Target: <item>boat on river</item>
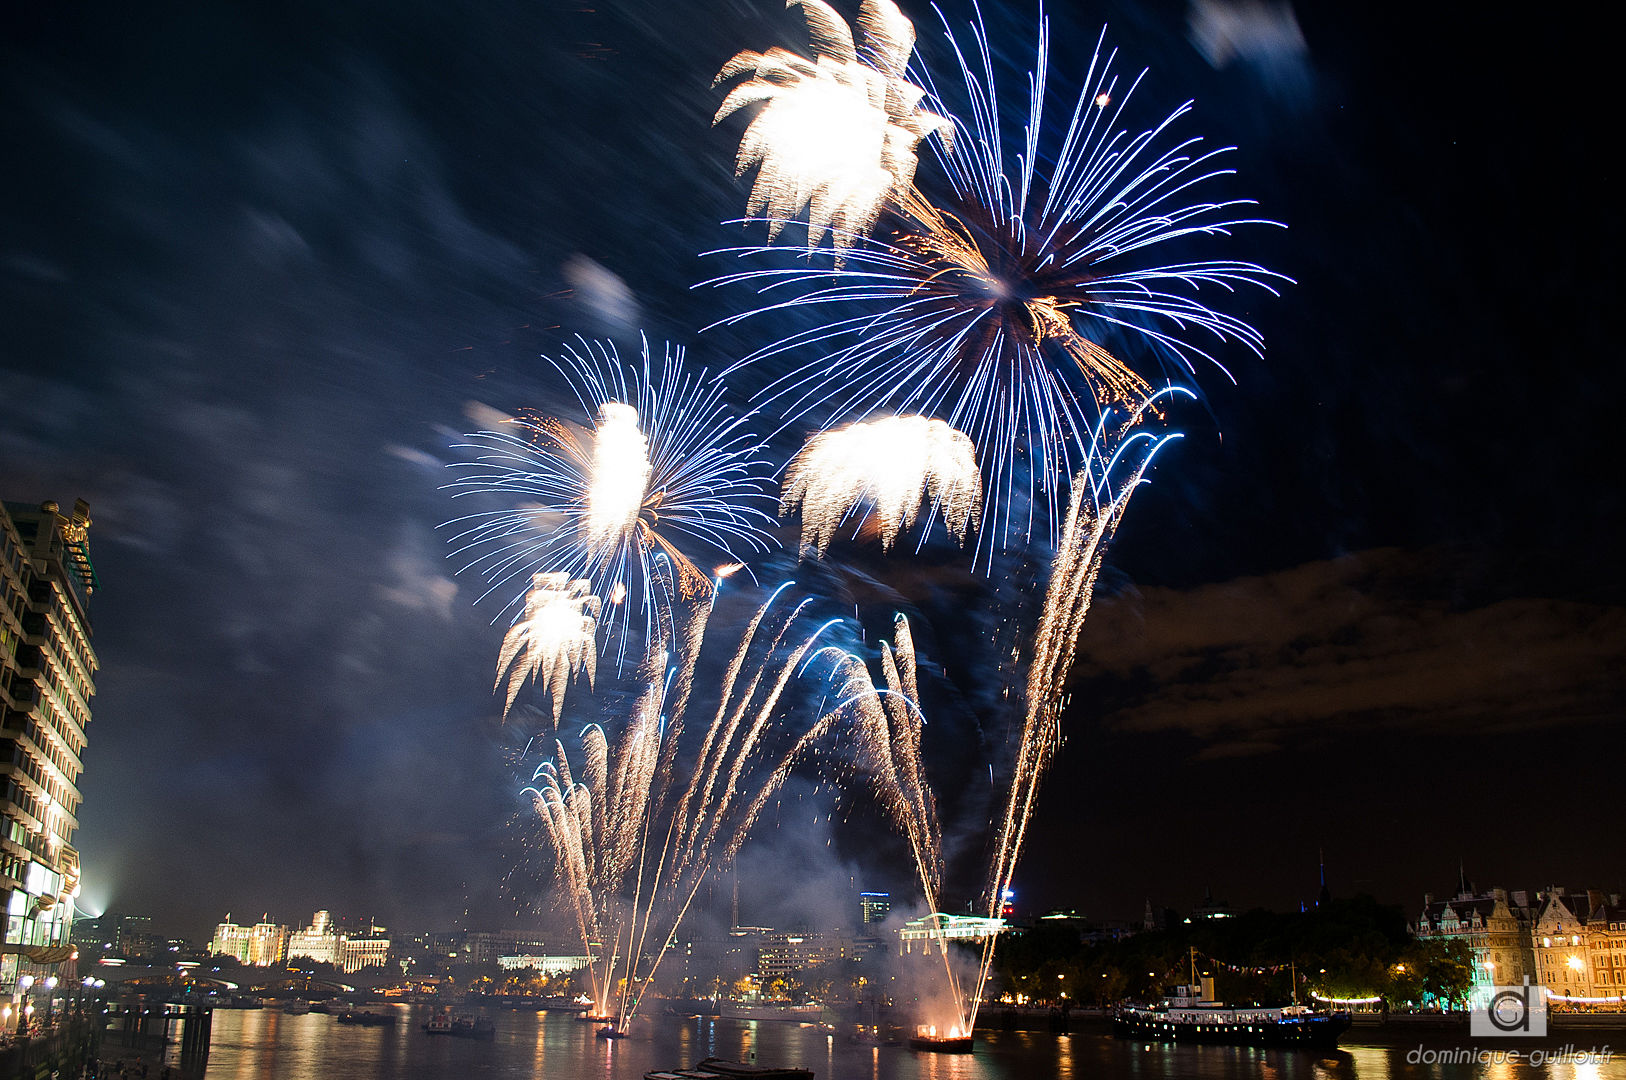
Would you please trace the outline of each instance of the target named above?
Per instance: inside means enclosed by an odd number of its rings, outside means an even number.
[[[377,1013],[365,1010],[350,1010],[339,1014],[336,1018],[337,1022],[341,1024],[370,1027],[379,1026],[394,1026],[397,1022],[397,1017],[393,1012]]]
[[[1204,977],[1199,984],[1194,976],[1193,984],[1178,987],[1175,995],[1151,1006],[1125,1005],[1114,1016],[1113,1031],[1116,1038],[1161,1042],[1186,1042],[1241,1046],[1335,1048],[1341,1035],[1351,1027],[1350,1014],[1296,1004],[1279,1007],[1230,1007],[1214,999],[1212,979]]]
[[[442,1035],[486,1041],[492,1041],[495,1036],[495,1025],[490,1017],[453,1016],[448,1009],[438,1009],[422,1024],[422,1030],[428,1035]]]

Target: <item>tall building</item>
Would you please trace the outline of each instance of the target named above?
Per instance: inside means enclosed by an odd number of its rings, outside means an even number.
[[[860,921],[862,926],[867,926],[884,923],[889,915],[891,905],[889,893],[879,892],[859,892]]]
[[[66,516],[53,501],[35,506],[11,502],[0,503],[0,891],[0,989],[15,988],[20,976],[46,974],[72,956],[73,899],[79,894],[80,860],[73,843],[80,800],[78,785],[98,661],[92,647],[88,603],[98,584],[88,551],[89,506],[81,499]]]
[[[271,922],[268,915],[251,928],[232,923],[229,913],[225,921],[217,926],[209,945],[209,953],[231,956],[248,966],[272,966],[288,958],[289,931],[287,927]]]
[[[126,957],[152,951],[153,945],[162,943],[152,932],[150,917],[109,912],[97,917],[76,917],[72,931],[72,942],[81,948],[81,959],[89,955],[91,960],[104,955]]]
[[[338,965],[340,961],[340,936],[333,926],[329,910],[319,910],[314,915],[310,926],[290,932],[287,953],[289,959],[308,958],[314,962]]]
[[[286,952],[287,959],[303,958],[340,967],[346,974],[353,974],[365,966],[384,966],[388,963],[391,942],[382,928],[369,923],[360,935],[342,934],[333,922],[329,910],[316,911],[310,926],[288,934]]]

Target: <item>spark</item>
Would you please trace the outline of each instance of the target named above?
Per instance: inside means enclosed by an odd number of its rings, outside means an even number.
[[[787,467],[781,500],[782,516],[801,509],[802,542],[823,556],[840,525],[861,506],[870,506],[878,526],[883,550],[892,547],[900,533],[914,526],[923,497],[958,541],[976,521],[982,486],[976,460],[976,449],[968,437],[942,421],[921,416],[895,416],[850,425],[813,435]]]
[[[1224,368],[1217,346],[1230,341],[1262,354],[1263,336],[1249,323],[1206,302],[1216,289],[1228,295],[1247,285],[1273,293],[1287,278],[1256,263],[1226,259],[1163,261],[1158,254],[1194,241],[1222,239],[1241,227],[1278,224],[1251,215],[1252,200],[1211,198],[1205,193],[1233,171],[1224,164],[1229,148],[1205,148],[1200,137],[1174,135],[1190,102],[1139,134],[1125,126],[1125,109],[1146,73],[1126,81],[1113,71],[1116,54],[1099,38],[1079,95],[1057,126],[1047,101],[1050,44],[1048,22],[1041,18],[1037,60],[1028,82],[1028,116],[1018,132],[1002,127],[993,49],[979,22],[963,44],[944,21],[965,117],[954,150],[937,149],[938,174],[893,195],[886,223],[871,241],[850,233],[839,264],[752,244],[710,253],[750,259],[758,265],[714,278],[708,284],[752,286],[760,301],[718,325],[796,309],[832,314],[816,324],[766,345],[736,362],[725,374],[803,350],[810,354],[756,395],[782,412],[784,425],[881,412],[930,412],[968,435],[979,449],[986,481],[978,555],[1038,537],[1053,541],[1060,532],[1066,489],[1095,418],[1113,406],[1136,407],[1152,393],[1154,382],[1119,354],[1127,345],[1195,372],[1201,362]],[[947,94],[922,72],[933,105],[950,114]]]
[[[746,212],[751,217],[767,217],[770,243],[785,223],[807,210],[809,217],[808,248],[816,248],[827,232],[838,249],[870,230],[888,196],[911,185],[917,166],[917,145],[935,130],[950,141],[954,127],[944,117],[917,109],[925,90],[903,78],[915,40],[914,26],[890,0],[863,0],[858,21],[859,45],[846,21],[822,0],[788,0],[787,7],[799,7],[808,32],[813,61],[783,48],[738,53],[718,74],[714,86],[750,73],[728,93],[713,119],[714,125],[743,108],[760,106],[744,133],[736,156],[736,177],[757,169]]]
[[[522,612],[505,634],[497,665],[497,686],[501,685],[505,672],[509,675],[503,716],[509,714],[526,679],[535,679],[545,688],[551,700],[554,725],[558,724],[569,679],[578,672],[585,674],[591,688],[597,665],[595,638],[596,621],[601,609],[601,600],[589,592],[590,584],[586,579],[569,580],[563,573],[535,573]]]
[[[640,1005],[698,891],[715,865],[731,860],[792,769],[829,731],[834,718],[820,715],[799,731],[785,722],[783,702],[789,684],[817,654],[829,650],[820,640],[839,619],[813,626],[805,614],[811,598],[787,607],[779,599],[795,583],[787,581],[769,595],[746,624],[716,693],[716,712],[700,732],[694,757],[679,759],[691,678],[712,604],[696,605],[676,653],[652,653],[640,671],[641,691],[613,748],[601,728],[591,725],[582,736],[583,775],[573,777],[562,742],[555,758],[538,769],[525,793],[533,799],[552,853],[560,900],[573,911],[590,958],[596,1007],[609,1011],[612,986],[624,988],[613,1009],[616,1026],[624,1031]]]
[[[878,686],[863,660],[851,654],[843,655],[834,675],[841,680],[840,699],[830,712],[831,719],[847,719],[856,739],[858,766],[873,780],[873,791],[895,827],[908,840],[928,913],[938,911],[944,871],[941,834],[934,795],[928,782],[921,752],[925,717],[919,705],[918,665],[908,619],[901,612],[894,616],[893,642],[881,642],[882,686]],[[948,944],[939,931],[937,939],[956,1020],[955,1030],[969,1030],[972,1019],[961,981],[950,960]]]
[[[458,478],[444,486],[458,497],[499,495],[510,503],[504,508],[472,513],[450,521],[456,553],[490,582],[481,599],[535,573],[558,573],[590,583],[592,593],[608,603],[599,630],[610,635],[620,628],[619,664],[626,655],[626,627],[640,614],[646,647],[671,629],[675,603],[709,598],[716,586],[683,549],[742,563],[742,555],[770,550],[772,519],[759,440],[750,433],[751,414],[737,415],[725,402],[723,382],[685,369],[682,349],[669,346],[658,361],[645,339],[640,365],[624,364],[611,343],[579,340],[552,362],[572,390],[591,427],[556,417],[512,419],[513,431],[481,431],[468,436],[463,448],[476,452],[473,460],[452,463]]]
[[[1032,640],[1033,655],[1027,667],[1023,727],[985,887],[988,917],[997,917],[1011,883],[1041,780],[1061,742],[1060,716],[1066,679],[1075,659],[1078,640],[1093,599],[1093,591],[1108,544],[1159,452],[1170,442],[1183,437],[1177,432],[1156,435],[1144,426],[1166,399],[1178,395],[1194,400],[1196,395],[1181,387],[1170,387],[1146,399],[1116,431],[1108,427],[1112,415],[1104,414],[1094,430],[1083,466],[1075,480],[1061,537],[1053,556],[1048,585]],[[984,945],[977,990],[970,1000],[980,1001],[992,963],[994,938]]]

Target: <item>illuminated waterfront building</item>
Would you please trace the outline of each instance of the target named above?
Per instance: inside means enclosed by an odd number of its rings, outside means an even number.
[[[230,922],[230,914],[216,929],[209,946],[210,953],[232,956],[248,966],[268,966],[296,959],[332,964],[350,975],[367,966],[386,966],[392,944],[381,928],[369,924],[363,933],[352,935],[339,932],[327,910],[316,911],[309,926],[294,931],[270,921],[269,916],[250,928]]]
[[[248,966],[269,966],[287,959],[289,932],[286,927],[270,922],[268,915],[252,927],[241,926],[232,922],[229,913],[225,921],[217,926],[209,946],[210,953],[231,956]]]
[[[389,961],[391,942],[389,938],[380,936],[367,936],[355,937],[341,934],[338,966],[347,974],[353,974],[365,967],[384,967]],[[371,934],[377,934],[380,928],[372,928]]]
[[[586,967],[591,960],[585,955],[569,955],[518,954],[500,956],[497,961],[501,970],[508,971],[535,970],[545,976],[552,976],[568,974]]]
[[[1597,889],[1575,894],[1554,886],[1545,892],[1532,929],[1532,942],[1539,982],[1555,996],[1590,1006],[1626,1007],[1626,920],[1626,910],[1618,893],[1607,896]]]
[[[232,922],[229,912],[225,920],[217,926],[209,942],[208,950],[211,955],[219,955],[233,957],[241,963],[246,963],[248,954],[248,929]]]
[[[288,943],[288,958],[307,958],[315,962],[339,965],[341,961],[340,948],[340,937],[334,928],[328,910],[316,911],[310,926],[290,933]]]
[[[35,505],[7,502],[0,506],[0,785],[0,889],[5,894],[0,916],[0,987],[13,990],[21,977],[58,964],[72,957],[73,900],[79,893],[79,855],[73,845],[80,799],[78,784],[98,663],[92,646],[88,602],[98,583],[88,552],[89,507],[81,499],[66,516],[53,501]]]
[[[1490,1001],[1493,986],[1520,986],[1526,981],[1545,987],[1554,1001],[1596,1008],[1626,1007],[1626,912],[1618,897],[1595,890],[1573,893],[1555,885],[1535,894],[1534,904],[1527,892],[1496,889],[1478,893],[1463,879],[1454,898],[1440,902],[1426,895],[1423,913],[1413,931],[1420,940],[1461,940],[1472,953],[1473,979],[1470,1001],[1478,1006]]]
[[[825,964],[847,959],[861,959],[868,950],[861,944],[838,934],[829,935],[816,933],[776,932],[766,936],[758,946],[756,972],[763,982],[795,974]]]
[[[909,921],[899,932],[901,953],[912,953],[916,944],[920,945],[923,952],[930,953],[935,943],[940,946],[949,941],[980,941],[996,936],[1007,929],[1006,919],[955,915],[938,912]]]

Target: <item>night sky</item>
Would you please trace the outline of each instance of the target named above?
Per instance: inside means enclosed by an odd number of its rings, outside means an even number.
[[[747,297],[692,285],[720,270],[698,253],[736,241],[746,187],[731,176],[739,124],[712,131],[712,76],[735,51],[793,40],[797,22],[772,0],[408,3],[35,5],[13,12],[0,51],[6,169],[0,172],[0,496],[91,503],[99,677],[82,783],[83,908],[149,914],[160,928],[201,937],[227,913],[299,923],[318,907],[403,928],[512,924],[526,903],[500,886],[517,861],[512,753],[526,735],[489,692],[501,627],[447,554],[449,446],[493,412],[567,407],[546,356],[573,333],[673,339],[714,369],[763,343],[769,325],[699,333]],[[1081,72],[1103,21],[1151,110],[1197,100],[1187,130],[1238,148],[1236,185],[1290,229],[1238,231],[1223,254],[1267,263],[1298,281],[1278,300],[1250,291],[1232,307],[1266,334],[1264,361],[1234,347],[1195,379],[1203,401],[1174,418],[1187,437],[1164,455],[1111,548],[1071,686],[1066,745],[1045,788],[1016,887],[1026,910],[1064,905],[1107,919],[1214,897],[1284,910],[1314,896],[1319,851],[1334,893],[1365,891],[1409,909],[1455,885],[1459,861],[1481,886],[1626,889],[1620,791],[1626,739],[1626,587],[1616,429],[1621,389],[1618,167],[1606,166],[1605,106],[1589,97],[1603,35],[1552,12],[1452,17],[1357,5],[1296,12],[1257,6],[1239,51],[1221,64],[1193,39],[1219,7],[1053,3],[1056,67]],[[838,827],[793,824],[788,809],[745,862],[744,917],[798,901],[816,918],[848,884],[908,889],[908,874]],[[856,554],[852,562],[943,625],[920,633],[952,680],[932,695],[963,710],[994,690],[950,625],[966,567]],[[1013,63],[1033,54],[1035,5],[988,4],[991,35]],[[926,61],[942,58],[935,15],[909,3]],[[955,776],[980,768],[969,738],[933,757]],[[795,864],[789,899],[762,881]]]

